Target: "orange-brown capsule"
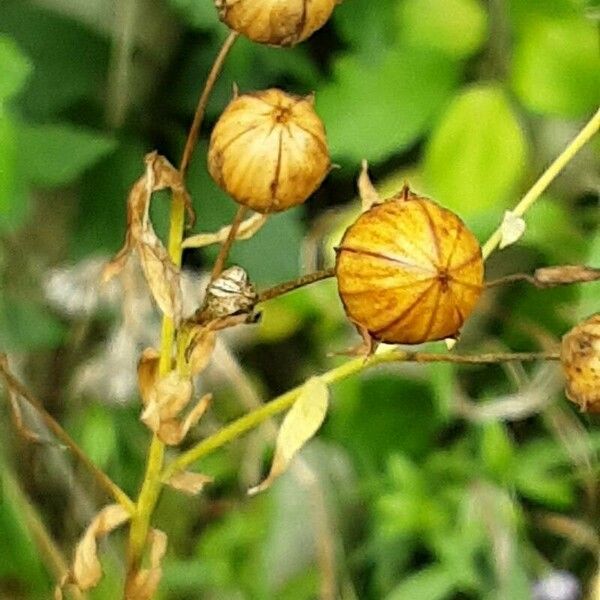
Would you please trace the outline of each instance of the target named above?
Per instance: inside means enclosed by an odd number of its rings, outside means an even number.
[[[337,250],[336,271],[339,293],[348,316],[358,326],[368,331],[373,339],[388,343],[414,344],[456,336],[463,324],[474,308],[482,292],[484,271],[480,244],[458,216],[428,199],[415,195],[405,186],[400,194],[367,210],[347,229]]]
[[[290,46],[303,41],[324,25],[330,17],[335,6],[341,0],[215,0],[215,4],[218,10],[219,18],[232,29],[240,33],[255,42],[279,46]]]
[[[562,339],[561,352],[561,361],[566,380],[566,396],[575,403],[585,412],[600,412],[600,313],[594,315],[565,334]]]
[[[214,180],[237,202],[263,214],[282,211],[302,203],[317,189],[329,171],[331,166],[324,126],[314,109],[312,97],[300,97],[287,94],[277,88],[238,96],[229,104],[214,127],[210,141],[208,155],[208,169]]]

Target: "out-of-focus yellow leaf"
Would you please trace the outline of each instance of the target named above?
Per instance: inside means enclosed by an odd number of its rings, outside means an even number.
[[[263,482],[247,491],[251,496],[269,488],[274,481],[287,470],[293,458],[314,435],[323,423],[327,411],[329,392],[327,386],[320,377],[313,377],[306,382],[298,398],[284,419],[279,431],[277,439],[275,453],[269,474]]]

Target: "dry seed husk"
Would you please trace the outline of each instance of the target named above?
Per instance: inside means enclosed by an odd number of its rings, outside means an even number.
[[[339,0],[215,0],[215,5],[218,10],[219,18],[232,29],[245,36],[255,42],[279,46],[290,46],[303,41],[324,25],[330,17]]]
[[[399,195],[366,211],[347,230],[337,250],[336,271],[339,293],[348,316],[355,324],[368,331],[372,338],[381,342],[412,344],[455,337],[474,308],[482,292],[484,270],[479,242],[457,215],[426,198],[417,196],[405,188]]]
[[[600,412],[600,313],[594,315],[565,334],[562,339],[561,350],[561,362],[566,379],[566,396],[585,412]]]
[[[208,156],[208,166],[211,176],[235,201],[262,214],[281,211],[303,203],[317,189],[329,171],[331,167],[324,126],[314,109],[312,97],[301,97],[290,95],[275,88],[261,92],[240,95],[231,102],[220,117],[211,135]]]

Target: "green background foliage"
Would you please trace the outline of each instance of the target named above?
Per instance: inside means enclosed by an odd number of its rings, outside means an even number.
[[[569,570],[589,587],[597,556],[573,532],[597,532],[598,437],[592,419],[578,415],[543,366],[469,367],[431,365],[382,369],[335,385],[331,411],[320,435],[302,454],[316,481],[311,487],[292,471],[261,497],[250,499],[244,493],[267,470],[273,436],[256,433],[204,460],[197,468],[217,479],[201,498],[190,499],[165,490],[155,522],[170,535],[160,599],[233,598],[307,600],[321,595],[328,562],[339,597],[389,600],[528,599],[532,583],[554,569]],[[213,231],[229,222],[236,208],[210,179],[205,166],[206,137],[237,83],[242,91],[278,86],[296,94],[316,93],[316,108],[325,123],[336,169],[304,207],[274,217],[251,241],[238,243],[231,256],[261,289],[322,265],[359,208],[354,184],[362,158],[369,160],[374,181],[390,196],[406,181],[458,213],[482,241],[600,103],[599,7],[582,0],[344,0],[326,26],[303,45],[290,49],[268,48],[239,39],[217,85],[188,180],[201,231]],[[156,149],[177,164],[201,86],[226,32],[209,0],[48,1],[2,0],[0,12],[0,350],[9,352],[21,375],[96,462],[133,495],[138,486],[149,436],[140,421],[135,389],[118,402],[98,391],[77,392],[76,375],[91,357],[105,356],[104,384],[117,379],[118,365],[108,365],[110,332],[123,318],[117,305],[74,315],[49,302],[43,285],[52,269],[115,253],[124,237],[126,192],[143,171],[143,154]],[[51,444],[31,446],[19,438],[3,409],[1,423],[0,598],[48,598],[53,581],[52,554],[41,542],[33,524],[37,518],[67,558],[88,519],[105,500],[61,449]],[[333,282],[325,282],[265,305],[262,324],[227,341],[235,362],[210,371],[205,385],[215,393],[215,406],[194,440],[247,410],[248,385],[262,402],[341,361],[328,354],[354,345],[357,336],[345,320]],[[598,140],[576,159],[527,217],[528,230],[518,245],[495,255],[488,265],[488,277],[566,262],[600,266]],[[574,322],[598,310],[599,284],[540,292],[520,284],[487,293],[459,343],[463,351],[534,350],[555,342]],[[90,598],[118,598],[123,538],[116,535],[105,548],[106,579]],[[216,249],[187,251],[183,262],[197,282],[209,268]],[[547,396],[524,416],[492,409],[508,398],[531,404],[541,388]],[[560,516],[568,526],[552,529],[547,515]],[[154,217],[165,226],[167,196]],[[247,380],[236,374],[236,359],[247,371]],[[66,297],[77,298],[76,284]],[[129,28],[127,10],[135,11]]]

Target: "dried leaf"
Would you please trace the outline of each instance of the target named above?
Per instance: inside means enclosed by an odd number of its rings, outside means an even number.
[[[526,229],[526,224],[523,218],[510,211],[506,211],[500,228],[501,232],[501,240],[498,248],[503,249],[517,242],[523,235]]]
[[[171,477],[167,482],[167,484],[178,491],[191,495],[196,495],[201,492],[205,485],[212,483],[215,480],[211,477],[200,473],[188,472],[182,472]]]
[[[129,513],[121,506],[116,503],[105,507],[99,512],[90,524],[76,548],[74,561],[70,580],[82,590],[87,590],[96,586],[102,577],[101,565],[97,555],[97,539],[106,535],[127,521],[130,517]]]
[[[358,179],[358,189],[361,202],[362,211],[365,212],[370,209],[373,205],[381,202],[381,199],[368,174],[368,164],[366,160],[363,160],[361,172]]]
[[[534,277],[537,284],[550,286],[555,285],[590,282],[600,280],[600,269],[579,265],[564,265],[560,266],[540,268],[535,271]]]
[[[159,373],[159,362],[160,354],[155,348],[145,348],[138,363],[137,371],[138,379],[138,385],[143,405],[145,406],[151,402],[155,397],[155,389],[157,384]]]
[[[150,569],[140,569],[136,575],[128,583],[125,596],[129,600],[151,600],[156,592],[162,576],[162,571],[161,562],[166,552],[168,539],[166,534],[162,531],[157,529],[151,529],[149,534],[150,550]]]
[[[459,340],[455,337],[450,337],[452,338],[448,338],[444,339],[445,344],[448,351],[451,351],[456,345],[458,341]]]
[[[232,225],[227,225],[213,233],[203,233],[188,237],[183,242],[183,248],[200,248],[219,243],[226,242]],[[239,241],[250,239],[261,229],[268,219],[268,215],[256,213],[242,222],[239,227],[235,239]]]
[[[165,444],[174,446],[179,444],[185,437],[190,429],[197,424],[209,406],[212,400],[212,394],[207,394],[201,398],[193,409],[188,414],[183,421],[176,419],[172,419],[160,422],[157,432],[159,437]]]
[[[216,343],[216,332],[207,327],[194,325],[185,332],[189,336],[185,351],[185,360],[192,376],[195,376],[202,372],[208,365],[211,359]]]
[[[102,277],[105,282],[119,273],[124,266],[130,253],[136,248],[140,257],[145,275],[153,295],[160,309],[168,316],[178,321],[181,315],[181,307],[180,270],[171,260],[160,239],[156,236],[149,217],[150,200],[153,192],[168,188],[182,197],[192,220],[194,216],[190,198],[185,189],[181,175],[164,157],[153,152],[145,156],[146,172],[135,184],[129,193],[127,213],[127,228],[124,245],[114,258],[105,266]]]
[[[141,419],[151,430],[157,433],[164,422],[174,419],[188,405],[193,393],[193,385],[190,378],[182,375],[176,371],[172,371],[158,380],[154,388],[150,389],[147,398],[144,411],[142,412]]]
[[[298,452],[315,434],[323,422],[328,408],[328,388],[321,378],[313,377],[306,382],[297,400],[287,414],[280,428],[277,439],[274,458],[269,475],[262,483],[248,491],[251,496],[267,489],[281,474],[286,471],[292,459]]]
[[[173,319],[176,323],[180,323],[183,303],[180,281],[180,271],[171,260],[166,250],[152,229],[144,233],[139,242],[138,249],[141,265],[146,279],[154,299],[161,310],[165,315]]]

